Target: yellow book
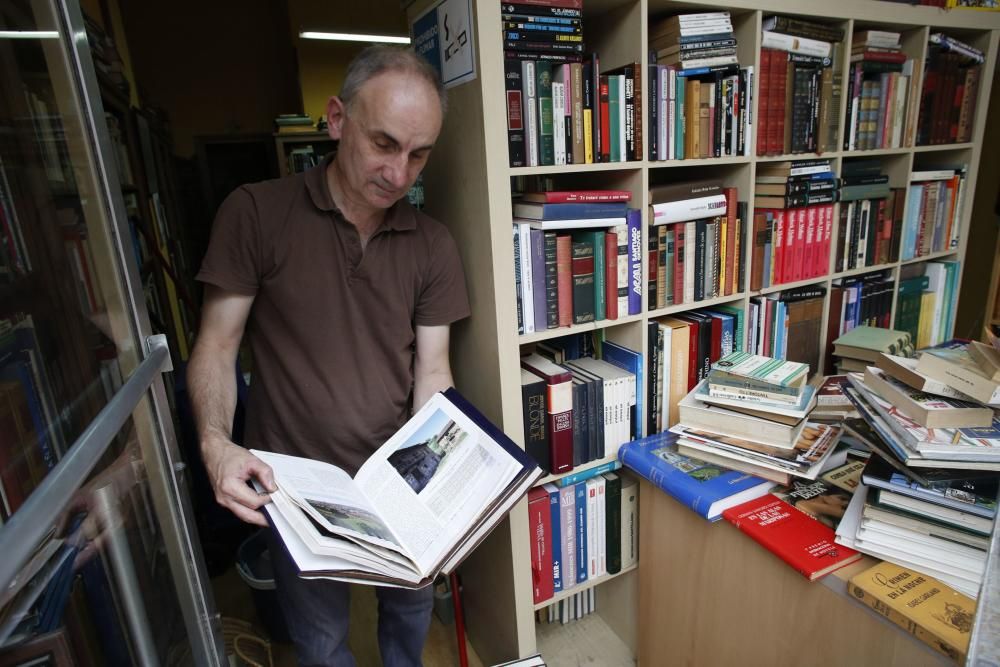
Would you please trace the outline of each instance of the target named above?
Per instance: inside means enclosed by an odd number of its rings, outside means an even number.
[[[583,113],[584,131],[585,163],[590,164],[594,163],[593,154],[593,113],[591,109],[584,109]]]
[[[975,601],[934,578],[888,562],[883,562],[851,578],[849,588],[854,597],[934,649],[963,664],[966,658],[976,607]]]
[[[729,250],[727,247],[728,216],[720,216],[720,232],[719,255],[718,261],[719,269],[719,280],[718,282],[720,295],[726,295],[727,277],[726,265],[727,261],[727,253]]]
[[[930,291],[922,292],[916,346],[917,349],[928,347],[930,343],[935,306],[936,294]]]

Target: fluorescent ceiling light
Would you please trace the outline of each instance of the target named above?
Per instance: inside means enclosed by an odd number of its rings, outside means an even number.
[[[38,30],[34,31],[20,30],[0,30],[0,38],[11,39],[56,39],[60,36],[57,31],[46,31]]]
[[[411,41],[409,37],[401,36],[346,33],[304,31],[299,33],[299,37],[305,39],[309,39],[379,43],[386,43],[409,44]]]

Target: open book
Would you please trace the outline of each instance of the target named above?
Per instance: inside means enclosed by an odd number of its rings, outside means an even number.
[[[418,588],[431,583],[439,573],[449,573],[470,553],[543,474],[534,461],[454,389],[436,395],[362,465],[353,479],[339,467],[309,459],[254,450],[254,454],[272,467],[278,489],[264,509],[303,578],[326,578],[379,585]]]

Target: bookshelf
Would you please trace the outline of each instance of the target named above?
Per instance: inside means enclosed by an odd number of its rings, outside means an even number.
[[[424,174],[427,212],[448,225],[464,257],[473,315],[453,328],[452,364],[458,389],[519,443],[523,433],[519,377],[519,354],[533,343],[582,331],[598,331],[604,338],[643,352],[647,349],[647,322],[663,316],[725,303],[746,309],[754,297],[805,285],[826,286],[819,340],[826,341],[831,285],[839,278],[882,273],[895,284],[905,266],[938,258],[963,259],[968,235],[963,231],[957,248],[911,260],[885,262],[862,268],[835,270],[837,205],[827,272],[817,277],[714,299],[650,310],[644,297],[642,314],[518,336],[513,251],[510,239],[512,177],[550,176],[556,189],[620,188],[632,192],[631,207],[643,210],[643,243],[650,232],[648,188],[658,184],[712,176],[739,190],[738,200],[752,202],[757,166],[768,162],[815,157],[830,158],[836,175],[845,164],[860,158],[879,158],[893,187],[906,187],[911,173],[958,162],[969,166],[964,195],[968,203],[975,191],[991,81],[1000,35],[1000,14],[956,11],[867,0],[844,0],[834,3],[813,0],[735,0],[728,2],[649,0],[582,0],[585,50],[599,52],[602,71],[637,61],[647,72],[647,32],[651,21],[682,12],[730,11],[738,42],[740,64],[759,71],[762,19],[773,14],[816,19],[845,29],[840,70],[846,72],[854,30],[881,29],[903,32],[902,48],[920,67],[930,32],[942,30],[986,52],[970,143],[843,151],[846,93],[836,111],[837,149],[819,154],[757,156],[754,127],[747,155],[706,159],[652,161],[646,144],[642,161],[509,168],[500,8],[495,0],[472,1],[477,79],[449,90],[449,113],[434,154]],[[567,647],[566,630],[534,623],[526,503],[522,503],[462,567],[468,633],[478,652],[488,663]],[[642,535],[638,568],[597,583],[597,615],[588,626],[588,635],[605,638],[624,653],[607,664],[628,664],[636,657],[656,664],[655,654],[643,656],[642,649],[657,630],[640,621],[651,604],[673,607],[667,594],[651,602],[644,582],[672,564],[665,554],[645,548]],[[718,628],[707,619],[698,628],[698,641],[717,644]],[[969,230],[971,203],[962,209],[960,229]],[[679,547],[673,557],[701,558],[704,554]],[[407,9],[412,20],[431,3],[417,2]],[[751,249],[745,243],[746,283],[749,287]],[[648,114],[643,110],[642,137],[649,137]],[[753,102],[759,100],[760,78],[756,77]],[[757,546],[745,541],[737,548],[758,551]],[[680,531],[673,537],[683,546],[686,535]],[[893,292],[890,321],[894,321],[896,296]],[[641,494],[640,518],[649,501]],[[819,372],[827,371],[822,353]],[[711,587],[700,594],[712,596]]]
[[[335,148],[335,143],[326,132],[296,132],[292,133],[274,133],[274,137],[279,175],[283,177],[302,170],[294,168],[293,161],[293,152],[311,149],[314,164],[318,164],[324,156]]]

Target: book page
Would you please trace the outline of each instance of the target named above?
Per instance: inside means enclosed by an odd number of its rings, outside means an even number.
[[[442,394],[437,394],[366,462],[355,476],[356,483],[422,571],[427,573],[438,564],[451,547],[467,534],[483,512],[509,484],[521,469],[521,465]]]
[[[272,467],[278,487],[290,500],[330,533],[346,536],[358,541],[399,552],[403,552],[400,542],[379,516],[377,512],[359,490],[354,480],[342,469],[327,463],[304,458],[262,451],[251,450],[253,454]]]

